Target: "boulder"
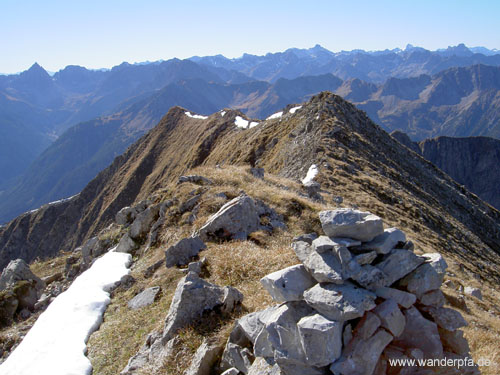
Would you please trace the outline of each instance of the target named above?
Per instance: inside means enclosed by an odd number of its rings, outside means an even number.
[[[368,310],[356,326],[353,333],[353,337],[357,340],[365,340],[371,337],[377,330],[381,325],[381,321],[379,317],[375,314],[369,311]]]
[[[367,264],[360,267],[359,271],[355,272],[351,276],[353,280],[357,281],[360,285],[369,290],[375,290],[375,289],[389,285],[389,280],[387,275],[382,271],[380,269],[369,264]],[[355,264],[359,264],[356,261]]]
[[[221,368],[224,370],[232,368],[236,368],[236,369],[244,374],[248,374],[250,368],[251,368],[254,357],[252,353],[248,349],[232,343],[228,342],[224,350],[221,361]]]
[[[213,182],[209,179],[205,177],[198,175],[188,175],[184,176],[180,176],[178,180],[178,184],[189,182],[194,184],[203,185],[211,185]]]
[[[135,217],[135,213],[133,208],[126,206],[128,207],[123,207],[115,216],[115,222],[120,225],[126,225],[132,222]]]
[[[251,233],[261,229],[259,213],[255,201],[250,197],[244,194],[228,202],[215,214],[211,216],[203,226],[199,229],[198,234],[203,241],[207,241],[211,238],[224,238],[228,239],[237,238],[245,238]]]
[[[446,300],[444,294],[438,289],[439,290],[434,290],[427,292],[420,296],[419,301],[422,305],[438,307],[442,307],[445,304]]]
[[[406,237],[405,233],[400,230],[396,228],[389,228],[384,230],[384,232],[376,237],[371,241],[364,244],[361,248],[364,250],[373,250],[380,254],[387,254],[399,244],[404,244],[406,241]]]
[[[449,331],[453,331],[457,329],[462,327],[467,326],[467,323],[461,314],[457,311],[450,308],[427,306],[421,308],[421,310],[429,314],[433,319],[436,324],[440,327]]]
[[[161,205],[157,204],[149,207],[137,215],[134,220],[130,227],[129,234],[131,238],[137,240],[143,238],[149,231],[153,224],[158,218],[160,206]]]
[[[186,276],[179,281],[174,294],[165,323],[162,341],[164,344],[171,339],[179,329],[190,323],[197,318],[206,310],[210,310],[219,307],[223,310],[227,307],[231,306],[242,301],[243,297],[239,291],[230,287],[223,288],[202,279],[196,273],[190,272]]]
[[[318,238],[318,235],[315,233],[308,233],[310,234],[305,234],[294,237],[292,241],[292,246],[293,248],[293,243],[298,242],[305,242],[310,245],[313,243],[311,242]]]
[[[375,265],[388,276],[388,284],[386,285],[391,285],[398,280],[402,278],[411,272],[421,264],[423,263],[424,259],[416,255],[410,251],[402,249],[395,249],[386,255],[385,259]]]
[[[303,265],[299,264],[299,265],[292,266],[270,274],[261,279],[261,283],[271,296],[276,302],[297,301],[303,299],[303,292],[313,286],[316,282],[306,270]]]
[[[446,262],[442,256],[438,253],[427,253],[422,255],[425,259],[425,262],[429,264],[438,274],[441,278],[442,282],[446,273],[446,268],[447,270],[448,266]]]
[[[405,308],[410,308],[416,301],[416,295],[409,293],[396,289],[386,287],[383,287],[375,289],[375,294],[379,297],[386,299],[392,299],[398,303],[401,306]]]
[[[398,337],[394,339],[394,345],[398,346],[404,349],[411,348],[419,348],[423,353],[425,358],[442,358],[443,352],[443,348],[438,331],[438,328],[436,324],[424,318],[421,314],[414,306],[402,312],[406,319],[406,324],[403,333]]]
[[[267,360],[261,357],[259,357],[254,360],[249,370],[248,375],[283,375],[278,365],[272,360]],[[236,375],[238,374],[233,374]]]
[[[165,251],[165,255],[166,267],[181,266],[186,265],[190,262],[191,258],[197,255],[202,250],[206,248],[205,243],[197,236],[193,237],[184,238],[174,245],[170,247]]]
[[[19,281],[30,280],[34,281],[36,290],[40,292],[44,289],[45,285],[44,282],[31,271],[27,263],[22,259],[16,259],[9,262],[9,264],[5,267],[0,276],[0,290],[3,290],[14,287]]]
[[[323,199],[320,194],[319,194],[321,190],[321,186],[318,182],[310,180],[303,184],[304,189],[306,192],[309,198],[320,201]]]
[[[344,282],[343,269],[341,262],[336,253],[332,252],[319,253],[314,250],[313,247],[306,242],[300,241],[296,241],[292,246],[297,256],[314,279],[319,282],[331,282],[340,284]]]
[[[306,364],[311,366],[322,367],[330,364],[340,357],[342,348],[342,322],[328,320],[320,314],[315,314],[302,318],[297,324],[299,332],[300,341],[306,357]]]
[[[223,348],[219,345],[210,343],[205,340],[199,347],[196,352],[185,375],[210,375],[212,368],[216,362],[222,352]]]
[[[34,309],[39,297],[39,292],[36,287],[36,281],[32,280],[20,280],[13,286],[12,290],[18,300],[18,309],[25,309],[34,310]]]
[[[120,240],[115,250],[117,252],[127,253],[132,254],[139,248],[139,244],[137,243],[131,238],[130,237],[128,233],[125,233]]]
[[[386,328],[393,336],[397,337],[403,332],[405,325],[405,318],[398,307],[397,303],[391,299],[387,299],[382,303],[378,305],[373,311],[380,319],[382,327]]]
[[[376,259],[377,255],[376,251],[368,251],[370,252],[363,253],[355,256],[354,259],[359,265],[363,265],[370,264]]]
[[[415,294],[418,298],[428,291],[439,289],[442,283],[442,278],[429,263],[424,263],[418,267],[401,280],[399,281],[398,285],[404,287],[411,293]]]
[[[377,236],[383,233],[383,224],[381,219],[377,216],[370,213],[346,208],[334,210],[324,211],[320,212],[319,217],[325,234],[330,237],[346,237],[365,242],[371,241]]]
[[[317,284],[304,293],[304,299],[310,306],[329,319],[334,320],[341,321],[354,319],[362,316],[366,311],[375,308],[375,294],[361,288],[357,287],[350,283],[346,283],[341,285],[331,284]]]
[[[159,285],[154,287],[148,288],[138,294],[128,302],[128,307],[133,310],[148,306],[154,303],[155,299],[160,290]]]
[[[264,178],[264,174],[265,174],[264,168],[250,168],[250,174],[257,178],[262,179]]]
[[[470,287],[468,286],[464,288],[464,294],[477,298],[480,300],[482,300],[482,294],[480,289],[478,288]]]
[[[468,343],[461,330],[449,331],[439,327],[439,334],[445,350],[450,351],[457,354],[466,356],[470,353],[470,348]]]

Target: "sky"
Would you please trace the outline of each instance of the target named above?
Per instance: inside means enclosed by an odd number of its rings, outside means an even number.
[[[312,0],[308,1],[282,0],[223,1],[211,0],[98,0],[0,0],[0,73],[14,73],[22,71],[37,62],[49,71],[56,71],[68,65],[80,65],[89,68],[109,68],[125,61],[129,63],[220,54],[230,57],[239,57],[244,53],[259,54],[282,51],[290,47],[307,48],[319,44],[332,51],[360,49],[379,50],[405,47],[408,43],[433,50],[463,43],[469,46],[481,46],[500,49],[500,0],[463,0],[421,0],[417,1],[399,0]]]

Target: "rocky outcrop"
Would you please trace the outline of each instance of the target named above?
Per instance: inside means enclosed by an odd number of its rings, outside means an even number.
[[[327,236],[351,236],[349,238],[302,236],[295,239],[293,247],[298,257],[304,264],[287,268],[264,277],[261,281],[278,305],[244,316],[238,320],[227,342],[221,362],[221,369],[229,371],[232,367],[245,374],[251,374],[255,363],[262,373],[290,375],[313,374],[360,375],[383,374],[389,359],[419,357],[424,359],[463,358],[469,355],[469,349],[460,328],[467,324],[458,311],[443,307],[439,298],[428,298],[429,294],[439,295],[447,262],[437,253],[419,256],[407,249],[406,235],[396,228],[383,229],[381,220],[373,214],[342,210],[320,212],[320,219]],[[476,368],[460,369],[449,367],[446,374],[479,374]],[[428,367],[425,374],[439,374],[441,369]],[[391,374],[407,374],[395,368],[391,368]],[[363,258],[362,265],[357,260],[365,254],[375,254]],[[332,279],[326,279],[324,275],[337,275]]]

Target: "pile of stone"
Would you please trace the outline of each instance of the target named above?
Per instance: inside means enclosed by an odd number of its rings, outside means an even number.
[[[247,315],[237,321],[223,352],[220,371],[226,374],[285,374],[289,375],[340,374],[344,375],[377,374],[426,374],[443,373],[443,369],[390,365],[391,359],[459,359],[469,355],[469,346],[460,328],[467,324],[459,312],[443,306],[446,300],[440,289],[447,266],[443,258],[437,253],[418,256],[413,251],[413,245],[401,230],[394,228],[384,229],[381,218],[369,213],[348,209],[321,212],[319,216],[325,235],[308,234],[295,238],[292,247],[302,263],[273,273],[263,278],[261,283],[279,305]],[[446,374],[476,374],[478,369],[463,367],[459,370],[449,367]]]

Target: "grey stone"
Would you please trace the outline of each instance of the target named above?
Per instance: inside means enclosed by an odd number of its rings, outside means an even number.
[[[295,242],[300,242],[298,241],[306,242],[310,245],[312,244],[312,240],[313,242],[319,236],[315,233],[308,233],[310,234],[305,234],[294,237],[292,241]]]
[[[221,367],[223,370],[233,368],[235,368],[244,374],[248,374],[249,370],[251,367],[253,359],[253,356],[247,348],[243,348],[239,345],[228,342],[224,350],[221,361]]]
[[[134,218],[133,215],[134,210],[130,207],[123,207],[115,216],[115,222],[120,225],[126,225],[132,222]]]
[[[417,256],[413,253],[407,250],[401,249],[396,249],[387,254],[385,259],[375,266],[385,273],[388,277],[388,284],[386,285],[391,285],[398,280],[402,278],[419,266],[425,260],[422,258]]]
[[[178,180],[178,184],[189,182],[194,184],[203,185],[211,185],[213,182],[209,179],[205,177],[198,175],[188,175],[184,176],[180,176]]]
[[[168,248],[165,252],[165,261],[167,267],[180,266],[188,264],[192,257],[196,256],[202,250],[206,248],[205,243],[198,237],[189,237],[181,240],[174,245]]]
[[[382,327],[386,328],[393,336],[397,337],[403,332],[405,325],[405,318],[398,307],[397,303],[393,299],[388,299],[383,302],[376,307],[373,311],[380,318]]]
[[[317,284],[304,293],[304,299],[310,306],[329,319],[341,321],[354,319],[363,316],[364,312],[375,307],[374,299],[376,295],[364,289],[359,288],[350,283],[346,283],[342,285],[330,284]]]
[[[315,251],[319,253],[322,253],[333,250],[333,249],[336,245],[336,243],[332,241],[329,237],[325,236],[319,236],[319,237],[312,241],[312,246]]]
[[[282,375],[281,369],[279,367],[275,362],[261,357],[259,357],[254,360],[249,370],[248,375]]]
[[[464,288],[464,294],[471,296],[472,296],[481,300],[483,299],[482,296],[481,290],[478,288],[470,287],[468,286]]]
[[[374,251],[368,251],[370,252],[363,253],[355,256],[354,258],[356,262],[360,265],[363,265],[370,264],[376,259],[377,255],[378,254]]]
[[[405,287],[411,293],[416,294],[418,298],[428,291],[439,289],[442,283],[442,278],[429,263],[424,263],[410,273],[405,277],[399,281],[398,285]]]
[[[316,200],[322,200],[322,198],[320,194],[319,194],[321,190],[321,186],[318,182],[314,181],[309,181],[302,185],[303,186],[307,194],[311,199]]]
[[[219,345],[215,344],[210,344],[205,340],[200,346],[197,350],[192,360],[188,369],[185,373],[185,375],[210,375],[212,368],[216,362],[218,358],[222,352],[223,348]]]
[[[446,300],[444,294],[438,289],[439,290],[434,290],[427,292],[420,296],[419,301],[422,305],[438,307],[442,307],[445,304]]]
[[[3,290],[14,287],[19,281],[34,281],[35,288],[41,296],[41,292],[45,287],[45,283],[37,276],[31,271],[27,263],[22,259],[17,259],[10,261],[1,273],[0,278],[0,290]]]
[[[345,350],[341,358],[330,366],[330,370],[335,374],[352,375],[369,375],[373,374],[376,366],[383,351],[393,338],[388,332],[380,328],[374,335],[366,340],[353,340],[349,346]]]
[[[264,178],[264,174],[265,174],[264,168],[251,168],[250,170],[250,174],[257,178],[262,179]]]
[[[178,210],[180,214],[184,214],[185,212],[192,211],[195,206],[198,202],[201,196],[201,194],[198,194],[188,199],[180,205],[179,209]]]
[[[416,301],[416,296],[413,294],[396,289],[385,287],[375,289],[375,294],[379,297],[386,299],[392,299],[398,303],[401,306],[405,308],[410,308]]]
[[[361,241],[355,240],[350,238],[342,237],[332,237],[331,240],[337,245],[335,246],[343,247],[347,247],[347,248],[351,247],[360,246],[361,245]]]
[[[240,292],[233,288],[229,287],[223,288],[208,282],[200,278],[197,274],[191,272],[180,280],[176,288],[165,323],[162,342],[165,343],[171,339],[179,329],[190,323],[197,318],[206,310],[210,310],[218,306],[224,310],[225,305],[233,305],[242,301],[243,297]]]
[[[245,237],[261,228],[260,223],[260,218],[257,206],[254,200],[250,197],[246,195],[241,195],[228,202],[215,214],[211,216],[198,232],[201,239],[205,241],[211,238],[225,238],[230,239],[237,235],[241,237]]]
[[[445,329],[449,331],[453,331],[457,329],[468,325],[462,315],[457,311],[451,308],[439,307],[426,306],[421,308],[421,310],[429,314],[433,319],[436,324],[440,327]]]
[[[362,286],[367,289],[372,290],[389,285],[389,279],[387,275],[382,271],[380,269],[369,264],[362,266],[358,272],[354,273],[351,277],[356,281]]]
[[[356,326],[353,333],[353,337],[357,340],[365,340],[371,337],[377,330],[381,325],[381,321],[379,317],[375,314],[369,311],[368,311]]]
[[[448,266],[446,262],[442,256],[438,253],[427,253],[422,255],[426,260],[426,263],[430,264],[438,274],[441,278],[441,281],[443,281],[447,270]]]
[[[261,279],[261,283],[276,302],[297,301],[303,299],[303,292],[313,286],[316,282],[310,275],[302,264],[292,266],[270,274]]]
[[[188,272],[193,272],[199,274],[201,273],[203,264],[201,261],[195,261],[197,262],[192,262],[188,264],[188,269],[187,267]]]
[[[129,234],[132,239],[139,239],[145,236],[149,231],[153,224],[158,218],[159,213],[160,205],[154,205],[149,207],[145,210],[138,214],[136,216],[133,222],[130,227]]]
[[[463,331],[459,330],[449,331],[439,327],[439,332],[444,348],[448,351],[461,355],[468,355],[470,351],[469,345],[466,339],[463,335]]]
[[[404,349],[411,348],[417,348],[423,351],[425,358],[441,358],[443,354],[443,349],[436,324],[424,318],[421,314],[414,306],[402,312],[406,319],[406,324],[403,333],[398,337],[394,339],[394,344]]]
[[[343,335],[342,339],[343,343],[343,346],[347,346],[353,338],[352,327],[350,323],[348,324],[346,324],[343,331]]]
[[[332,252],[327,252],[320,254],[313,249],[313,247],[306,242],[298,241],[291,244],[297,256],[314,279],[315,279],[319,282],[324,282],[343,283],[344,279],[342,265],[336,253]]]
[[[125,233],[120,240],[117,246],[115,251],[117,252],[126,253],[133,253],[139,248],[139,244],[138,244],[131,238],[130,237],[128,233]]]
[[[221,375],[236,375],[240,374],[239,370],[233,367],[223,372]],[[249,373],[250,375],[250,372]]]
[[[328,320],[324,316],[317,314],[302,318],[297,324],[300,337],[300,341],[306,357],[306,364],[311,366],[322,367],[330,364],[340,357],[342,346],[342,322]]]
[[[148,306],[154,303],[156,297],[160,290],[160,286],[151,287],[146,289],[137,295],[128,302],[128,307],[133,310]]]
[[[384,232],[373,239],[373,240],[362,245],[362,249],[369,250],[373,250],[380,254],[387,254],[393,249],[400,243],[406,243],[406,235],[400,230],[396,228],[389,228],[384,230]]]
[[[383,224],[381,219],[377,216],[366,212],[345,208],[346,209],[340,209],[320,212],[319,217],[325,234],[330,237],[345,237],[350,238],[364,242],[370,241],[383,232]]]

